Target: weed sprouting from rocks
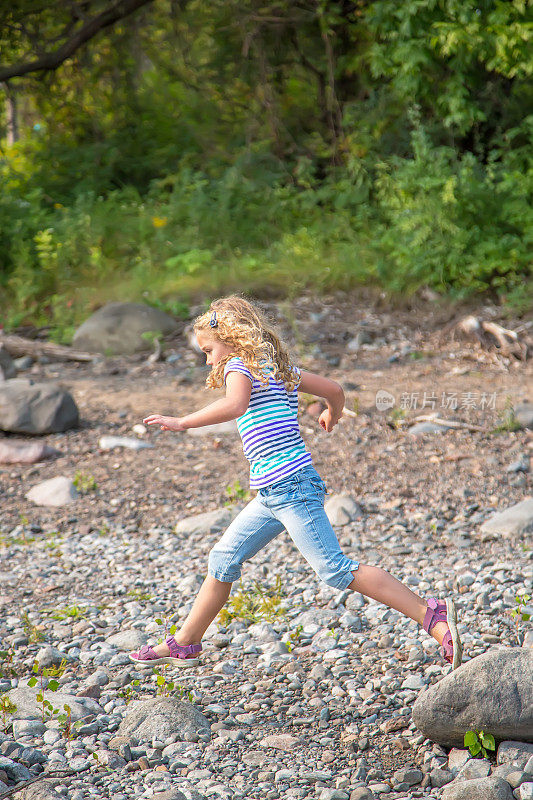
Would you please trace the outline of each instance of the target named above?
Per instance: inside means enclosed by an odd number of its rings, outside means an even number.
[[[17,711],[17,707],[9,698],[6,693],[0,695],[0,712],[2,716],[2,725],[4,733],[8,734],[7,733],[11,724],[11,720],[10,717]]]
[[[219,614],[219,618],[222,625],[228,625],[234,618],[249,624],[262,621],[272,622],[286,617],[286,611],[281,604],[283,595],[280,575],[278,576],[273,587],[266,588],[256,581],[251,589],[244,589],[241,582],[241,589],[231,597],[227,606]]]

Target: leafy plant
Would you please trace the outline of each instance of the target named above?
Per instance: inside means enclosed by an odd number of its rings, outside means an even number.
[[[501,414],[499,424],[493,429],[492,433],[496,434],[514,432],[521,429],[521,425],[515,416],[511,398],[507,396],[505,403],[504,408]]]
[[[25,634],[28,638],[29,642],[37,642],[44,641],[46,637],[45,636],[44,632],[40,630],[35,624],[31,622],[27,611],[23,611],[21,615],[21,619],[23,628]]]
[[[10,717],[17,711],[17,707],[10,699],[6,693],[0,694],[0,712],[2,715],[2,722],[4,733],[7,733],[10,725]]]
[[[251,624],[260,621],[273,621],[286,617],[286,612],[281,604],[283,595],[280,575],[278,576],[274,586],[269,588],[264,588],[257,580],[249,590],[244,588],[241,580],[239,591],[232,595],[226,607],[219,612],[219,618],[222,625],[228,625],[234,618]]]
[[[123,687],[118,693],[120,697],[124,699],[127,704],[133,700],[135,696],[138,692],[138,688],[141,682],[137,679],[133,679],[130,683]]]
[[[168,680],[165,674],[166,670],[166,664],[161,668],[154,667],[153,672],[156,677],[156,695],[166,696],[170,696],[173,690],[175,685],[172,680]]]
[[[56,609],[51,615],[52,619],[61,620],[67,619],[76,620],[82,619],[86,617],[86,609],[76,605],[72,605],[61,609]]]
[[[97,483],[95,479],[92,475],[84,475],[80,470],[76,471],[73,479],[73,483],[77,490],[82,494],[86,494],[97,489]]]
[[[405,421],[407,417],[407,412],[404,408],[396,407],[391,410],[390,415],[392,426],[397,430],[401,428]]]
[[[42,722],[44,723],[49,719],[60,714],[59,709],[56,709],[51,702],[45,696],[45,689],[52,693],[58,690],[60,684],[54,679],[46,681],[49,675],[49,668],[40,668],[38,662],[35,662],[32,669],[34,675],[28,680],[27,685],[33,687],[39,684],[39,688],[36,697],[37,702],[41,707]]]
[[[301,638],[301,635],[303,631],[303,625],[299,624],[294,631],[290,632],[287,638],[289,640],[285,643],[290,654],[295,646],[297,646]]]
[[[480,754],[484,758],[488,758],[488,750],[493,751],[495,750],[495,740],[493,735],[486,733],[482,730],[473,729],[466,732],[464,736],[464,744],[469,750],[470,753],[474,758]]]
[[[517,606],[510,611],[512,618],[513,616],[517,625],[521,622],[528,622],[531,618],[528,608],[528,604],[531,599],[531,595],[525,594],[523,595],[516,595],[515,599]]]
[[[225,506],[230,506],[241,501],[246,501],[250,499],[250,492],[242,487],[238,478],[233,484],[229,484],[226,488],[225,493],[228,499],[225,502]]]
[[[127,596],[140,601],[149,601],[154,597],[148,592],[143,591],[140,589],[132,589],[127,592]]]

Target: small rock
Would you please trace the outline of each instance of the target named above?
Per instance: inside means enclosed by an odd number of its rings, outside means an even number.
[[[91,684],[81,689],[76,693],[76,697],[88,697],[97,700],[101,697],[101,687],[97,684]]]
[[[181,534],[185,536],[199,534],[205,534],[219,532],[225,529],[230,523],[237,513],[228,508],[225,508],[189,517],[179,520],[174,529],[176,534]]]
[[[13,735],[16,740],[21,736],[27,736],[38,737],[42,736],[46,729],[46,726],[41,722],[37,720],[21,720],[13,720]]]
[[[441,788],[452,781],[454,778],[453,772],[443,769],[434,769],[429,773],[432,787],[437,788]]]
[[[195,437],[200,437],[226,435],[238,435],[238,430],[236,421],[232,420],[232,421],[225,422],[204,426],[200,428],[193,428],[187,429],[187,435]]]
[[[485,759],[470,759],[459,771],[455,780],[468,780],[476,778],[483,778],[488,776],[491,771],[491,765],[489,761]]]
[[[404,783],[410,786],[420,784],[424,776],[421,770],[412,768],[403,768],[396,771],[393,776],[396,783]]]
[[[16,782],[29,780],[34,777],[28,768],[5,756],[0,756],[0,770],[3,770],[7,774],[8,778]]]
[[[331,524],[338,527],[344,526],[356,519],[362,516],[362,511],[354,498],[348,494],[335,494],[328,498],[325,504],[324,509]]]
[[[365,786],[361,786],[354,788],[350,794],[350,800],[375,800],[375,796],[369,788]]]
[[[25,496],[29,500],[33,502],[37,505],[44,506],[58,507],[72,503],[78,498],[78,493],[72,481],[68,478],[64,476],[58,476],[42,482],[33,487]]]
[[[456,748],[452,748],[448,755],[448,767],[455,775],[467,763],[472,759],[468,750]]]
[[[140,647],[146,643],[146,635],[137,629],[132,629],[130,630],[124,630],[112,635],[106,639],[106,643],[121,650],[128,651],[134,651],[140,649]]]
[[[60,665],[63,660],[70,660],[68,656],[63,652],[52,646],[45,646],[39,650],[36,656],[36,660],[40,668],[46,668]]]
[[[524,769],[533,755],[533,744],[520,741],[508,740],[500,742],[497,752],[497,764],[510,764],[521,769]]]
[[[297,745],[301,744],[301,740],[288,734],[273,734],[263,738],[260,742],[261,746],[281,750],[285,752],[291,752]]]
[[[533,430],[533,404],[527,402],[522,404],[517,405],[514,409],[514,417],[516,421],[520,424],[522,428],[528,428]]]
[[[104,451],[111,450],[118,448],[122,448],[134,450],[149,449],[155,446],[149,442],[145,442],[129,437],[105,435],[100,438],[98,442],[99,449]]]

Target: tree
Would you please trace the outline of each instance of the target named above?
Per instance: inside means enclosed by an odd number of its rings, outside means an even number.
[[[110,4],[97,0],[85,0],[77,3],[66,0],[52,5],[35,0],[24,0],[0,11],[0,29],[4,31],[0,41],[1,49],[15,59],[15,63],[0,65],[0,83],[16,77],[21,77],[30,73],[56,69],[82,46],[104,29],[112,25],[154,0],[116,0]]]

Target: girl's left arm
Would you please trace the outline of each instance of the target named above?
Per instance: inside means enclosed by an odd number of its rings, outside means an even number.
[[[328,407],[320,414],[319,423],[326,432],[330,432],[338,422],[342,415],[345,402],[345,396],[342,387],[335,381],[313,373],[302,371],[300,383],[298,386],[298,392],[305,392],[325,399]]]
[[[149,425],[160,425],[161,430],[183,431],[192,428],[196,428],[232,420],[244,414],[248,407],[250,399],[252,385],[248,377],[238,372],[229,372],[226,379],[226,396],[191,414],[179,418],[152,414],[145,418],[143,422]]]

